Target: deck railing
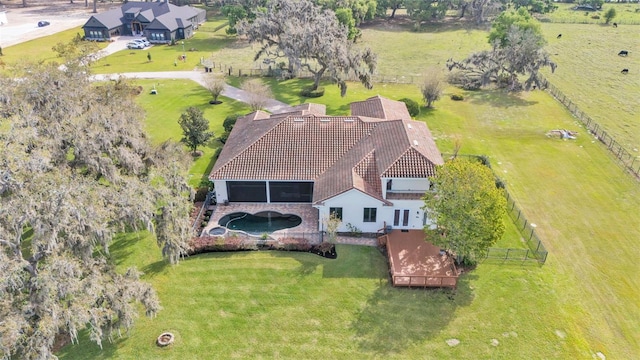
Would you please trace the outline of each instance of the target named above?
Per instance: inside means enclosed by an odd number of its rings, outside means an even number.
[[[393,284],[394,286],[417,287],[456,287],[457,283],[458,276],[444,275],[392,275]],[[409,279],[408,283],[401,279]]]

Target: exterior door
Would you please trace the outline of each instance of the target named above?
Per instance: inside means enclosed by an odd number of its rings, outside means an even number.
[[[406,210],[408,209],[402,210],[396,209],[394,212],[394,220],[393,224],[395,227],[400,226],[401,220],[402,222],[402,226],[405,227],[409,225],[409,218],[410,210]]]

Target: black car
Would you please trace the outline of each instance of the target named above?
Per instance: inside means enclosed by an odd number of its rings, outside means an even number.
[[[37,25],[39,26],[37,27],[44,27],[50,25],[50,22],[48,21],[39,21]]]

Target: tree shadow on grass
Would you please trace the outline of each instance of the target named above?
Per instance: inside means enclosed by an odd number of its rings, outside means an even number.
[[[440,333],[453,318],[457,308],[463,306],[467,306],[473,301],[474,295],[469,283],[477,277],[472,273],[459,277],[457,289],[419,289],[395,288],[387,284],[381,285],[372,295],[351,325],[356,335],[356,341],[362,352],[382,357],[403,351],[411,344],[431,338]]]
[[[78,335],[78,342],[74,344],[69,343],[60,349],[56,354],[59,359],[64,359],[68,360],[75,359],[113,359],[117,358],[117,351],[128,339],[128,335],[124,331],[121,338],[115,333],[113,341],[103,339],[102,344],[102,348],[90,339],[88,330],[81,330]]]
[[[318,267],[324,264],[326,265],[326,261],[331,261],[317,255],[310,253],[287,251],[274,250],[274,251],[269,250],[274,257],[278,257],[291,258],[297,261],[300,265],[296,268],[294,273],[300,278],[305,277],[311,275],[316,272]]]
[[[159,274],[163,272],[170,264],[168,260],[164,259],[163,259],[150,264],[148,264],[140,270],[144,273],[145,277],[154,277]]]
[[[478,105],[489,105],[494,107],[503,108],[515,107],[530,106],[537,104],[537,101],[531,101],[524,99],[517,93],[510,93],[503,90],[479,90],[477,91],[467,92],[465,96],[465,100]]]
[[[133,251],[132,247],[144,237],[140,233],[133,231],[131,232],[117,234],[114,240],[109,247],[109,258],[115,265],[119,265],[123,263],[125,259],[129,258]]]

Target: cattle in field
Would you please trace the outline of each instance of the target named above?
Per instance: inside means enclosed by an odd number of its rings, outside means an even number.
[[[557,40],[558,39],[562,37],[562,34],[558,34],[557,36]]]
[[[626,50],[621,50],[618,54],[618,56],[628,56],[628,51]]]
[[[617,26],[617,23],[614,22],[613,25],[614,28],[617,28],[618,24]]]
[[[628,74],[629,70],[630,69],[624,68],[626,69],[622,69],[621,73],[624,74]]]

